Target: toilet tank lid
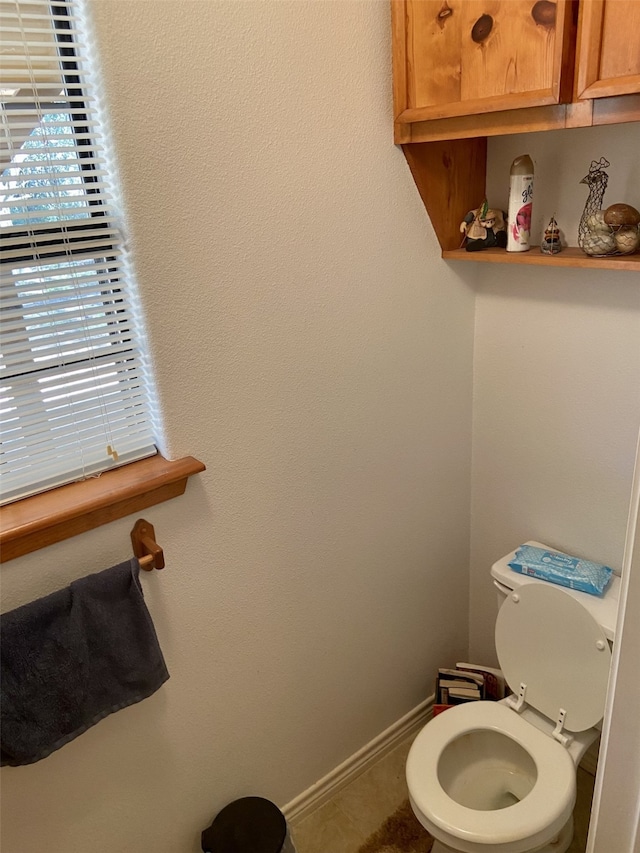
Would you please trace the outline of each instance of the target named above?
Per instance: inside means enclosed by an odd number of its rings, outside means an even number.
[[[620,576],[614,575],[607,589],[602,597],[596,596],[579,591],[561,587],[565,592],[578,600],[591,614],[600,625],[609,641],[614,641],[620,588]],[[549,585],[549,582],[521,574],[511,569],[508,564],[515,558],[516,548],[493,564],[491,571],[491,577],[502,586],[512,590],[527,583]],[[529,541],[525,544],[560,553],[564,553],[557,549],[536,541]]]

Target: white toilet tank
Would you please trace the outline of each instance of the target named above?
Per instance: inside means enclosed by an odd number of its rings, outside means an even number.
[[[563,587],[558,587],[565,592],[574,597],[587,609],[602,628],[611,646],[614,639],[620,588],[620,576],[614,575],[607,589],[602,597]],[[515,549],[492,565],[491,574],[498,596],[498,602],[499,608],[510,593],[523,584],[543,584],[548,586],[549,582],[518,573],[507,565],[515,558]],[[542,543],[530,541],[525,544],[560,553],[564,553]]]

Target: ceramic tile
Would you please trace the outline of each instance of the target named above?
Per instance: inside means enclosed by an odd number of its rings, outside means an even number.
[[[332,801],[351,821],[365,838],[377,829],[386,817],[393,813],[408,796],[405,775],[405,766],[407,754],[414,736],[406,740],[335,796]]]
[[[291,833],[297,853],[350,853],[355,853],[364,840],[351,821],[336,805],[333,801],[329,801],[300,822],[292,824]]]

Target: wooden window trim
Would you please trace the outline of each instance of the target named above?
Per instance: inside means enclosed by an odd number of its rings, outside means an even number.
[[[183,494],[189,477],[205,470],[205,465],[191,456],[174,461],[168,461],[159,454],[106,472],[97,477],[66,485],[4,506],[0,512],[0,562],[5,562],[92,529],[143,509]]]

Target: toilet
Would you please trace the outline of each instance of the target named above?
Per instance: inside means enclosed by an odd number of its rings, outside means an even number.
[[[411,806],[418,820],[436,840],[431,853],[566,853],[572,841],[577,767],[589,746],[598,738],[604,710],[621,579],[615,576],[602,598],[565,588],[512,571],[507,564],[515,557],[515,550],[493,565],[491,572],[500,603],[495,632],[497,657],[512,694],[500,702],[478,701],[458,705],[434,717],[417,736],[407,758],[406,774]],[[529,544],[549,550],[556,550],[535,541]]]

